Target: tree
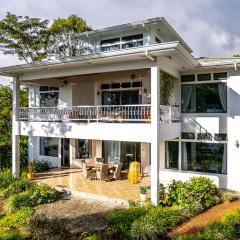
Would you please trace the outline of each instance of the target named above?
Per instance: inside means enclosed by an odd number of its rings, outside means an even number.
[[[11,163],[11,149],[12,123],[12,89],[8,87],[6,87],[0,86],[0,141],[0,167],[9,167]],[[21,164],[25,166],[27,162],[28,148],[28,142],[27,137],[21,135],[20,152]],[[20,103],[22,107],[27,107],[28,105],[28,93],[27,89],[22,89],[20,95]]]
[[[23,60],[28,63],[31,62],[36,62],[46,58],[47,56],[46,46],[48,42],[49,38],[48,31],[48,26],[49,20],[42,20],[38,18],[31,18],[27,16],[23,17],[21,16],[17,16],[8,12],[4,19],[0,21],[0,50],[5,54],[17,55],[20,60]]]
[[[61,18],[54,20],[53,24],[50,26],[49,31],[50,39],[48,49],[48,53],[58,58],[69,57],[81,55],[92,50],[89,44],[83,41],[78,38],[76,38],[76,34],[79,33],[91,30],[91,28],[87,25],[86,21],[79,17],[75,15],[70,15],[68,18],[64,19]]]

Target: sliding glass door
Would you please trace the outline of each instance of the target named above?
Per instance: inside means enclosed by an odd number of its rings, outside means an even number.
[[[141,147],[141,143],[134,142],[130,142],[110,141],[103,141],[103,157],[105,158],[105,162],[108,163],[113,163],[117,161],[121,161],[123,163],[123,167],[124,169],[128,169],[130,164],[132,161],[136,161],[140,162],[141,160],[141,150],[140,152]]]
[[[141,95],[139,95],[139,90],[130,90],[128,91],[103,91],[102,94],[102,105],[130,105],[141,104],[142,98],[141,100]]]

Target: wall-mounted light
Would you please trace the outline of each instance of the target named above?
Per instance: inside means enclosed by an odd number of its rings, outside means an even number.
[[[239,148],[240,144],[239,146],[239,141],[237,139],[235,143],[236,148]]]
[[[100,95],[100,91],[97,91],[97,95]]]

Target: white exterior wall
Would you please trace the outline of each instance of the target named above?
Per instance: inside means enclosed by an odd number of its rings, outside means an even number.
[[[240,71],[236,72],[232,71],[228,80],[229,93],[228,100],[229,111],[228,122],[228,166],[227,164],[228,178],[227,185],[229,189],[240,191],[240,135]]]

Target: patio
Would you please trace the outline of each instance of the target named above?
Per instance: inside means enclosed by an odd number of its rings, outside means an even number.
[[[51,171],[36,174],[36,178],[35,181],[41,183],[45,183],[53,187],[58,188],[62,188],[66,189],[74,194],[77,194],[84,197],[89,197],[95,199],[99,199],[125,203],[129,200],[138,201],[139,199],[139,186],[150,186],[150,177],[146,176],[142,178],[140,183],[136,184],[132,184],[128,182],[128,179],[123,178],[123,180],[115,181],[108,181],[108,182],[96,180],[90,180],[83,177],[81,169],[52,169]],[[150,197],[150,191],[149,193]]]

